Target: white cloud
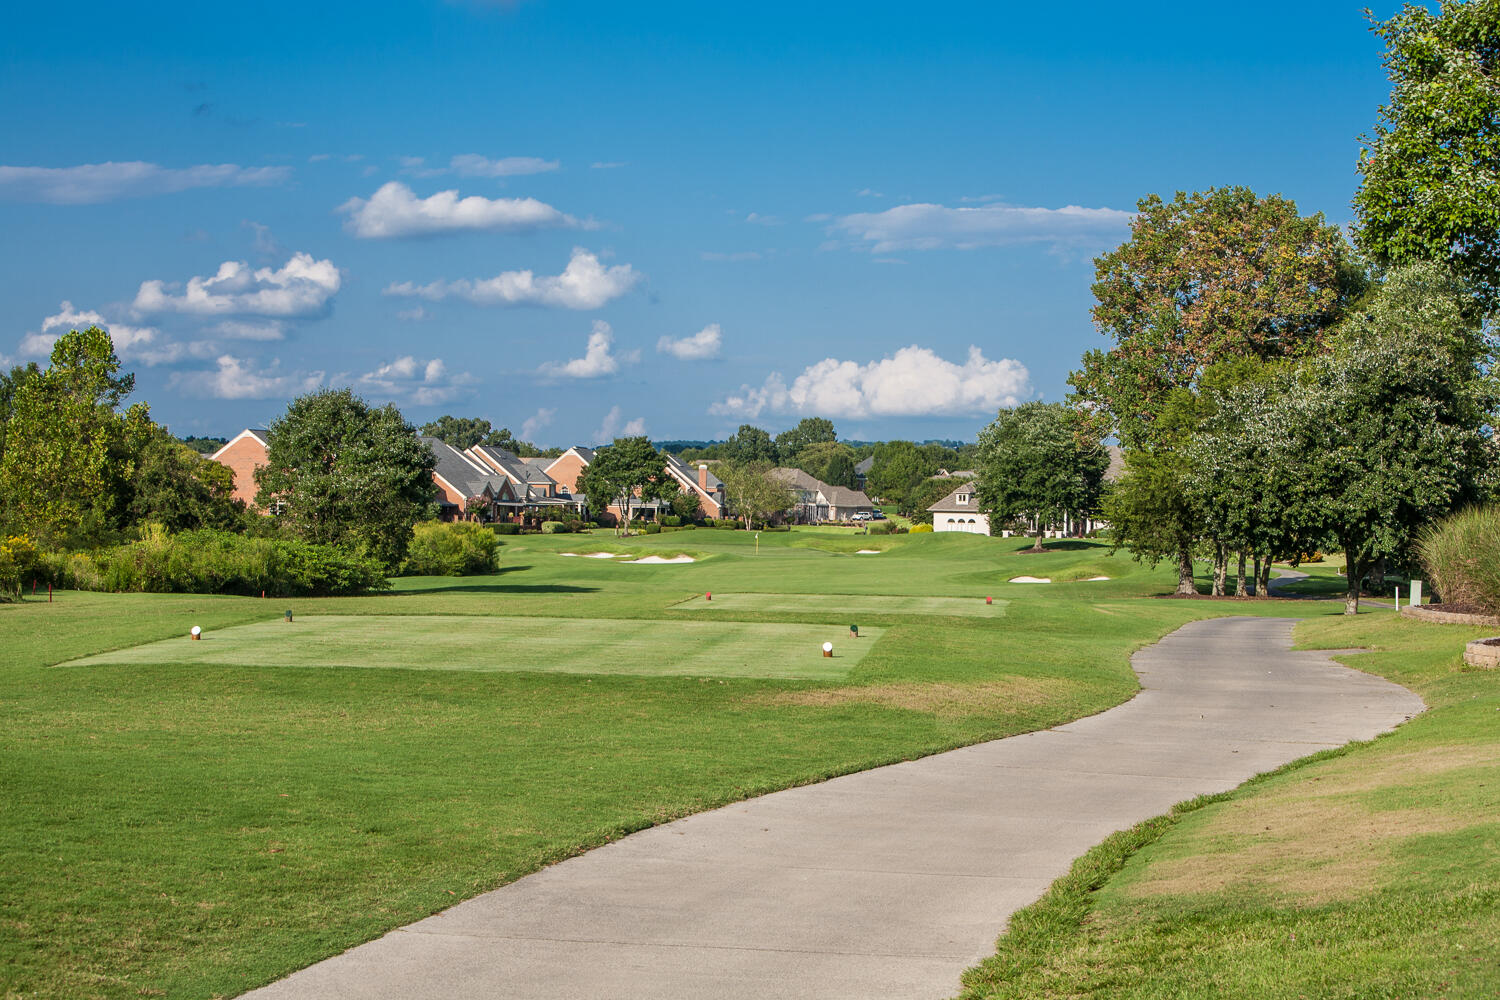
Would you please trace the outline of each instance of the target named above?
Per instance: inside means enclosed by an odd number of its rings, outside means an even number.
[[[945,360],[929,349],[911,345],[886,358],[864,364],[828,358],[808,367],[788,386],[780,373],[771,373],[760,388],[744,385],[737,393],[710,407],[710,414],[756,418],[763,412],[812,415],[851,419],[902,416],[977,415],[1017,404],[1031,395],[1029,374],[1022,364],[1011,359],[989,360],[973,345],[963,365]]]
[[[316,389],[323,383],[324,373],[320,371],[282,373],[277,360],[267,368],[258,370],[247,360],[224,354],[216,358],[216,369],[174,373],[168,383],[190,395],[222,399],[260,399],[296,396]]]
[[[703,360],[719,356],[722,344],[722,332],[719,324],[714,323],[706,326],[696,334],[678,339],[662,336],[657,342],[657,351],[685,360]]]
[[[1053,209],[994,204],[971,207],[949,207],[933,204],[907,204],[876,213],[858,213],[839,217],[833,225],[876,254],[902,250],[962,249],[1031,243],[1046,243],[1061,246],[1095,245],[1117,240],[1126,230],[1134,213],[1106,208],[1091,209],[1074,206]]]
[[[541,366],[540,371],[545,375],[573,378],[596,378],[616,373],[622,365],[639,361],[639,351],[633,351],[617,355],[612,353],[613,337],[612,329],[607,322],[596,320],[587,343],[584,357],[561,362],[550,362]]]
[[[617,169],[627,166],[628,162],[618,161],[596,161],[590,164],[591,169]]]
[[[412,322],[419,322],[428,318],[429,314],[423,306],[419,305],[411,309],[398,311],[396,315],[399,319]]]
[[[276,319],[263,322],[247,322],[235,320],[225,320],[210,328],[210,332],[227,339],[263,341],[275,341],[284,339],[284,324]]]
[[[783,225],[783,220],[776,216],[772,215],[765,215],[755,212],[751,212],[746,215],[745,222],[753,224],[771,226]]]
[[[448,402],[464,393],[474,379],[466,373],[450,373],[442,359],[420,360],[413,356],[403,356],[358,377],[355,382],[356,388],[380,398],[405,400],[417,405],[435,405]]]
[[[520,436],[521,440],[533,441],[538,432],[552,424],[556,413],[556,408],[541,407],[533,416],[529,417],[522,423]]]
[[[857,197],[884,198],[884,193],[867,187],[856,192],[855,193]]]
[[[569,262],[562,275],[537,277],[531,270],[504,272],[490,279],[438,281],[423,285],[407,282],[392,284],[383,291],[385,295],[419,297],[434,301],[450,297],[461,298],[480,305],[540,305],[582,310],[599,308],[608,302],[623,295],[640,280],[641,274],[628,265],[603,266],[594,253],[575,247]]]
[[[419,198],[402,182],[392,181],[381,186],[369,199],[351,198],[336,210],[349,216],[344,227],[358,238],[402,238],[463,231],[527,231],[543,228],[591,228],[586,224],[534,198],[507,198],[489,199],[476,195],[460,198],[456,190],[441,191],[425,199]]]
[[[308,253],[295,253],[281,269],[266,267],[252,270],[244,261],[225,261],[212,278],[197,276],[190,278],[181,294],[175,294],[178,285],[157,280],[143,281],[132,306],[140,313],[176,312],[194,315],[255,315],[267,317],[321,316],[330,310],[332,299],[341,286],[341,273],[331,260],[316,260]]]
[[[134,161],[99,163],[57,168],[42,167],[0,166],[0,197],[57,204],[89,204],[124,198],[152,196],[197,188],[263,186],[282,182],[292,175],[289,167],[244,167],[234,164],[201,165],[174,169],[147,162]]]
[[[623,414],[620,406],[615,405],[604,417],[600,427],[595,433],[593,439],[598,444],[608,444],[616,438],[642,436],[646,434],[646,427],[644,419],[639,417],[622,422]]]
[[[152,327],[142,327],[110,322],[98,311],[77,309],[70,301],[65,300],[60,304],[59,313],[43,318],[40,331],[29,332],[22,338],[20,349],[23,356],[42,358],[48,357],[59,336],[70,330],[99,326],[108,331],[117,354],[123,359],[150,365],[165,363],[179,359],[186,351],[180,344],[162,343],[159,339],[160,331]]]
[[[508,157],[492,160],[476,154],[464,154],[452,157],[449,168],[460,177],[501,177],[533,174],[559,170],[560,161],[529,157]]]

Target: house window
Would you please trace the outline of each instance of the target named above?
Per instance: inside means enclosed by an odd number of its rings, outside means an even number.
[[[970,494],[966,493],[958,493],[956,497],[956,502],[959,504],[968,504],[969,502]]]

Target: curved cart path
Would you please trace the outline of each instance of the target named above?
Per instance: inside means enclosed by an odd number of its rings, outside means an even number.
[[[1386,731],[1423,709],[1417,696],[1389,682],[1339,666],[1321,652],[1290,652],[1291,619],[1223,618],[1189,624],[1132,659],[1144,690],[1124,706],[1066,725],[780,792],[647,830],[552,867],[361,946],[249,995],[258,998],[522,998],[622,1000],[818,998],[943,998],[958,993],[960,972],[989,954],[1010,913],[1038,898],[1075,858],[1107,836],[1195,795],[1231,789],[1249,777],[1307,754]]]

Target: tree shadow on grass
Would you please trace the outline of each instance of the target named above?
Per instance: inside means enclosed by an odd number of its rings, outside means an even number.
[[[393,581],[393,589],[388,592],[391,596],[417,596],[427,594],[452,593],[534,594],[596,593],[601,588],[560,584],[542,584],[530,585],[505,583],[500,578],[506,574],[528,570],[533,567],[524,565],[504,566],[489,574],[469,577],[430,577],[410,579],[422,579],[423,583],[413,585],[412,581],[403,587],[401,577]]]
[[[1049,539],[1044,542],[1043,552],[1064,551],[1070,551],[1101,548],[1099,542],[1077,539]],[[1019,553],[1034,553],[1034,539],[1027,539],[1025,545],[1015,551]]]

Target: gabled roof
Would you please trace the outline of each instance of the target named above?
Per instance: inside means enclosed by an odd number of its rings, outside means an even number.
[[[960,486],[952,492],[926,509],[930,512],[953,512],[976,513],[981,512],[978,499],[974,494],[975,482],[969,481]],[[957,498],[960,493],[967,495],[969,499],[967,503],[960,504]]]
[[[677,457],[667,453],[666,458],[667,470],[687,486],[698,488],[698,469]],[[711,471],[705,470],[706,492],[713,493],[721,491],[723,484]]]
[[[868,475],[873,466],[874,459],[873,455],[866,458],[855,465],[855,472],[860,475]]]
[[[471,456],[470,460],[480,465],[489,467],[486,471],[498,471],[518,485],[535,485],[545,487],[555,485],[555,481],[541,469],[533,466],[510,451],[491,446],[477,445],[469,450]]]
[[[824,492],[832,506],[841,507],[865,507],[874,508],[874,504],[864,492],[837,486],[824,486]]]
[[[510,489],[509,480],[484,466],[476,460],[437,438],[424,436],[420,439],[430,448],[436,460],[434,474],[466,497],[481,496],[488,489],[493,496],[499,496],[505,491],[515,496],[515,491]]]
[[[212,460],[218,460],[219,456],[235,444],[244,438],[249,437],[258,442],[262,448],[268,448],[268,431],[263,428],[246,428],[232,438],[224,445],[208,457]]]
[[[790,467],[778,467],[770,470],[768,475],[784,484],[790,488],[810,492],[821,492],[827,499],[829,491],[833,488],[823,483],[803,470]]]

